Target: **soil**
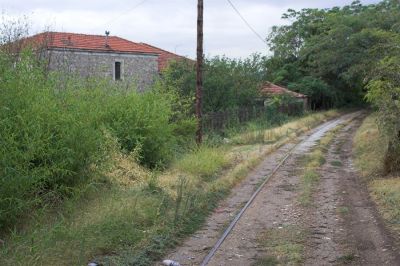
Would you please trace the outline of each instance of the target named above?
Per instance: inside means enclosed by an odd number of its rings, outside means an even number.
[[[358,176],[352,164],[352,138],[363,116],[358,113],[353,113],[342,117],[332,122],[325,123],[298,139],[303,142],[295,148],[296,143],[288,143],[270,155],[234,189],[230,195],[207,220],[203,228],[183,242],[181,246],[165,257],[177,261],[182,265],[199,265],[235,215],[246,202],[263,179],[280,161],[290,149],[294,147],[293,153],[274,176],[268,182],[222,244],[208,265],[252,265],[261,258],[269,255],[267,250],[259,241],[262,234],[271,229],[278,230],[289,227],[302,228],[307,232],[304,246],[303,265],[336,265],[340,264],[361,265],[400,265],[400,255],[369,197],[366,186]],[[299,204],[301,160],[324,134],[340,123],[348,123],[336,136],[326,155],[327,162],[320,169],[321,178],[313,195],[313,205],[305,208]]]

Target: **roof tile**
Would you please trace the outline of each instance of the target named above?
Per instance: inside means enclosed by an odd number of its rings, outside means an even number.
[[[292,97],[301,98],[306,98],[307,96],[303,94],[292,91],[288,89],[269,82],[267,82],[261,89],[260,91],[262,95],[279,95],[288,94],[294,96]]]

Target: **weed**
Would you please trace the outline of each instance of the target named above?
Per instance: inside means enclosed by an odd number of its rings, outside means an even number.
[[[266,250],[267,256],[259,259],[254,265],[297,265],[302,263],[304,259],[303,257],[304,245],[306,233],[303,229],[295,226],[287,226],[279,229],[277,228],[272,228],[268,230],[262,234],[259,240],[261,246]]]
[[[378,203],[378,206],[385,220],[389,222],[400,234],[400,208],[399,210],[400,202],[400,179],[398,178],[380,179],[375,180],[370,183],[370,187],[373,199]]]
[[[326,112],[306,115],[305,117],[298,119],[298,118],[279,127],[273,128],[250,130],[242,134],[232,136],[232,142],[236,144],[244,145],[244,144],[267,143],[273,143],[278,141],[284,138],[291,139],[306,131],[320,123],[322,120],[334,117],[338,115],[338,112],[334,110]]]
[[[349,208],[345,206],[340,206],[342,207],[337,208],[337,212],[340,214],[348,214],[349,212]]]
[[[227,195],[232,187],[245,177],[247,173],[269,153],[290,139],[289,135],[272,144],[262,145],[232,146],[214,148],[205,146],[187,153],[174,161],[168,169],[152,170],[146,169],[139,165],[136,158],[139,154],[126,154],[117,149],[107,156],[113,161],[111,169],[106,169],[104,173],[107,183],[90,189],[81,188],[84,194],[65,201],[59,215],[48,211],[32,220],[32,226],[7,238],[5,248],[0,248],[0,255],[4,265],[16,265],[20,264],[37,265],[82,265],[93,259],[105,265],[148,265],[162,256],[165,251],[175,245],[180,238],[197,230],[211,210],[217,206],[218,201]],[[313,123],[320,122],[328,116],[313,114]],[[296,251],[298,246],[285,245],[286,250]],[[118,142],[110,138],[111,146]],[[81,252],[75,252],[78,246]],[[277,132],[282,130],[276,127]]]
[[[331,165],[336,167],[340,167],[344,164],[342,162],[338,160],[335,160],[331,162]]]
[[[274,266],[279,265],[279,260],[276,258],[271,256],[268,256],[258,259],[256,263],[252,265],[257,266]]]
[[[376,115],[371,115],[366,118],[361,126],[358,130],[354,138],[355,162],[356,167],[359,169],[360,173],[364,178],[371,179],[382,174],[383,170],[383,165],[386,148],[388,144],[387,140],[384,136],[380,134],[376,121]]]
[[[355,163],[360,173],[365,179],[369,180],[369,188],[372,198],[377,203],[378,209],[385,221],[395,234],[400,235],[400,212],[399,208],[400,204],[400,178],[395,176],[390,176],[383,179],[384,162],[385,154],[388,143],[386,137],[379,132],[375,114],[372,114],[366,118],[361,126],[358,130],[354,139],[355,159]]]
[[[211,148],[203,146],[194,152],[185,155],[174,163],[173,167],[185,173],[186,173],[208,179],[216,175],[223,168],[227,166],[229,162],[224,153],[223,149],[219,148]]]
[[[354,254],[352,252],[351,254],[347,254],[339,257],[337,260],[337,262],[344,264],[349,264],[353,263],[356,258]]]
[[[319,180],[320,177],[316,170],[310,169],[304,173],[302,177],[301,190],[301,194],[299,199],[300,203],[304,206],[310,206],[312,203],[312,197],[313,189],[315,185]]]

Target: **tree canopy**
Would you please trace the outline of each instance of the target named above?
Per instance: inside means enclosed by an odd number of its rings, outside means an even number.
[[[364,89],[369,75],[378,61],[388,56],[391,52],[389,43],[395,43],[399,35],[400,23],[400,5],[398,1],[386,0],[374,5],[362,5],[358,0],[347,6],[327,9],[304,9],[297,11],[289,9],[282,17],[293,22],[290,24],[273,28],[267,39],[273,55],[267,62],[268,70],[268,75],[272,81],[289,87],[310,96],[315,109],[330,107],[334,105],[356,104],[361,102],[365,93]]]

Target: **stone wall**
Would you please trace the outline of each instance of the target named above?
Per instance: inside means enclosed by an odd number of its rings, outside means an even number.
[[[149,54],[127,54],[103,52],[90,52],[67,50],[59,50],[52,50],[48,51],[49,61],[49,69],[62,71],[66,73],[73,73],[85,77],[93,76],[104,77],[114,79],[115,62],[121,62],[121,82],[134,83],[140,92],[152,85],[158,73],[158,56]]]

